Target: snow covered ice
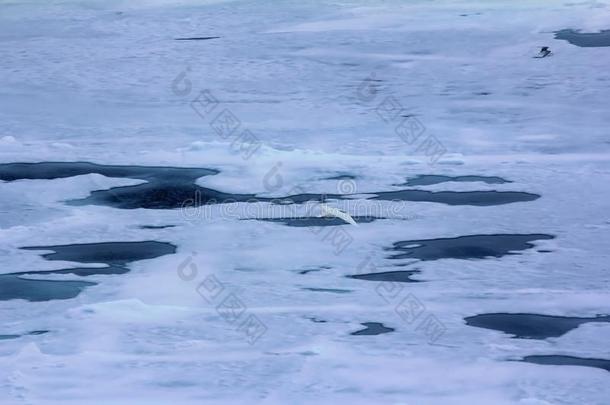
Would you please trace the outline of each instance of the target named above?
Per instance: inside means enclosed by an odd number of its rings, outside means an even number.
[[[610,404],[610,322],[609,230],[610,226],[609,1],[496,1],[446,0],[309,2],[157,0],[26,1],[2,0],[0,6],[0,404],[386,403],[391,404]],[[319,215],[323,206],[349,214],[357,226]],[[552,54],[538,58],[545,45]]]

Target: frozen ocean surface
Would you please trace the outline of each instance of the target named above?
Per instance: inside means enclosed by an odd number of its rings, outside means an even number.
[[[445,404],[610,404],[610,323],[597,320],[610,316],[610,110],[610,47],[604,45],[610,28],[610,0],[524,2],[453,0],[302,2],[159,0],[24,1],[0,0],[0,404],[333,403]],[[319,216],[325,206],[347,211],[357,226]],[[553,53],[539,58],[544,45]]]

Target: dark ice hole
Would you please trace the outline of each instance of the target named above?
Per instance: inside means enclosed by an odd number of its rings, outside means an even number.
[[[21,275],[54,274],[73,274],[81,277],[85,277],[95,275],[116,275],[128,273],[130,268],[120,265],[109,265],[102,267],[82,267],[62,269],[52,270],[32,271],[28,271],[16,273],[10,273],[13,275]]]
[[[341,174],[339,175],[338,175],[331,177],[324,178],[324,180],[355,180],[357,177],[355,175],[347,174]]]
[[[19,276],[28,275],[59,274],[73,274],[81,276],[117,274],[122,274],[129,271],[127,264],[134,261],[154,258],[168,254],[174,254],[177,248],[169,243],[153,241],[143,241],[141,242],[112,242],[66,245],[25,247],[21,249],[32,250],[50,250],[54,252],[41,255],[48,260],[61,260],[85,263],[102,263],[108,265],[104,267],[82,267],[54,270],[30,271],[0,275],[0,300],[23,299],[30,301],[44,301],[56,299],[66,299],[75,298],[84,288],[97,284],[92,282],[74,281],[25,279]]]
[[[610,46],[610,30],[602,30],[596,33],[583,33],[578,30],[569,29],[566,29],[555,32],[555,39],[564,40],[568,41],[570,44],[582,47],[606,47]]]
[[[108,177],[123,178],[132,178],[150,181],[175,181],[192,182],[202,176],[218,174],[218,170],[195,168],[167,167],[159,166],[135,166],[94,164],[89,162],[39,162],[37,163],[14,163],[0,164],[0,180],[9,181],[24,179],[55,179],[95,173]]]
[[[315,323],[327,323],[327,321],[323,319],[321,319],[314,317],[308,317],[306,318]]]
[[[179,38],[175,38],[175,40],[182,41],[193,41],[204,40],[217,39],[221,37],[215,36],[210,36],[208,37],[189,37]]]
[[[315,292],[320,292],[335,293],[340,294],[351,293],[352,291],[353,290],[339,289],[325,288],[306,287],[301,289],[303,290]]]
[[[376,200],[387,200],[432,202],[450,205],[460,205],[483,206],[501,205],[510,203],[532,201],[538,199],[540,195],[525,192],[507,191],[468,191],[464,192],[452,191],[443,191],[435,192],[423,190],[400,190],[395,191],[375,193],[377,196],[370,198]]]
[[[29,332],[22,334],[1,335],[0,336],[0,340],[3,340],[16,339],[23,336],[32,335],[39,335],[44,334],[50,332],[46,330],[36,330],[34,331]]]
[[[183,168],[177,167],[102,165],[86,162],[42,162],[38,163],[20,163],[0,164],[0,180],[11,181],[23,179],[51,179],[64,178],[94,173],[115,178],[130,178],[143,180],[148,182],[139,185],[115,187],[108,190],[101,190],[93,191],[89,197],[83,199],[69,201],[73,205],[84,205],[88,204],[103,205],[124,209],[145,208],[167,209],[202,205],[210,203],[221,203],[227,200],[234,201],[245,201],[255,196],[223,193],[197,186],[195,182],[199,177],[218,174],[217,170],[198,168]]]
[[[29,335],[38,335],[45,334],[49,332],[48,330],[35,330],[37,331],[32,331],[26,334]]]
[[[584,317],[573,317],[518,313],[491,313],[489,314],[482,314],[465,318],[466,324],[471,326],[495,330],[510,334],[515,338],[532,339],[544,339],[552,337],[559,337],[585,323],[592,322],[610,322],[610,316]]]
[[[420,272],[416,270],[412,270],[410,271],[394,271],[374,273],[363,274],[349,275],[346,277],[360,280],[375,281],[402,282],[421,282],[418,280],[414,280],[409,277]]]
[[[409,179],[403,184],[398,185],[401,186],[420,186],[433,185],[448,182],[483,182],[489,184],[497,184],[510,183],[510,181],[504,179],[496,176],[477,176],[471,175],[463,176],[459,176],[429,175],[420,175]]]
[[[0,340],[4,340],[15,339],[20,337],[23,335],[0,335]]]
[[[317,272],[330,269],[333,267],[323,265],[318,267],[305,269],[299,271],[299,274],[305,275],[311,272]]]
[[[493,234],[489,235],[473,235],[450,238],[444,238],[395,242],[392,248],[385,248],[396,253],[388,258],[393,259],[418,259],[424,261],[443,259],[481,259],[489,257],[501,257],[506,255],[517,254],[512,252],[529,249],[535,245],[531,242],[535,240],[551,239],[555,236],[544,234]]]
[[[11,181],[22,179],[53,179],[95,173],[110,177],[141,179],[147,182],[139,185],[114,187],[108,190],[96,190],[84,199],[69,201],[73,205],[102,205],[125,209],[170,209],[223,203],[246,202],[268,202],[280,204],[299,204],[312,201],[341,200],[354,199],[352,194],[320,194],[308,193],[274,198],[258,197],[254,194],[239,194],[225,193],[195,185],[197,178],[220,173],[211,169],[150,166],[136,166],[102,165],[85,162],[41,162],[39,163],[18,163],[0,164],[0,180]],[[441,203],[451,205],[463,205],[484,206],[497,205],[534,200],[540,197],[536,194],[512,191],[477,191],[461,192],[447,191],[435,192],[423,190],[399,190],[385,192],[367,193],[369,199],[379,200],[416,201]]]
[[[581,366],[599,368],[610,372],[610,360],[603,359],[583,358],[571,356],[559,355],[531,355],[523,358],[522,361],[542,365],[562,365]]]
[[[12,274],[0,275],[0,301],[15,299],[22,299],[33,302],[68,299],[76,297],[84,288],[97,284],[92,282],[76,281],[35,280],[29,279],[25,279]]]
[[[366,328],[358,331],[352,332],[351,335],[376,335],[388,333],[393,332],[395,329],[384,326],[382,323],[374,322],[365,322],[360,324],[366,327]]]
[[[127,263],[139,260],[150,259],[176,252],[176,246],[166,242],[150,241],[140,241],[136,242],[110,242],[78,244],[47,246],[37,246],[23,247],[20,249],[33,250],[50,250],[54,253],[45,253],[41,256],[48,260],[54,260],[71,261],[83,263],[102,263],[120,265],[126,265]]]
[[[114,187],[108,190],[98,190],[91,192],[90,196],[82,199],[69,201],[69,205],[101,205],[124,209],[136,209],[140,208],[151,209],[162,209],[191,208],[206,205],[223,203],[252,202],[258,200],[254,194],[250,195],[224,193],[198,186],[193,183],[181,183],[177,180],[172,182],[154,182],[131,186]]]

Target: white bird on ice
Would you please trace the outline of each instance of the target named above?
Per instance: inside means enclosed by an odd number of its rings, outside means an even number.
[[[341,219],[347,223],[358,226],[354,219],[347,213],[338,209],[338,208],[331,207],[326,204],[320,204],[320,212],[319,217],[336,217]]]

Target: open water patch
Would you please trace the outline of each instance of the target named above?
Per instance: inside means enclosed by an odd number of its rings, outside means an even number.
[[[414,240],[395,242],[391,248],[385,249],[396,253],[389,259],[417,259],[423,261],[446,259],[482,259],[492,257],[498,258],[508,255],[513,255],[520,251],[534,247],[533,241],[551,239],[555,237],[547,234],[491,234],[489,235],[471,235],[448,238],[442,238],[418,240]]]
[[[376,322],[365,322],[360,324],[366,327],[365,329],[359,330],[349,334],[356,336],[363,335],[371,336],[383,334],[388,333],[395,331],[395,329],[384,326],[382,323]]]
[[[575,46],[582,47],[606,47],[610,46],[610,30],[603,30],[596,32],[585,33],[578,30],[568,29],[564,29],[555,32],[555,39],[564,40]]]

